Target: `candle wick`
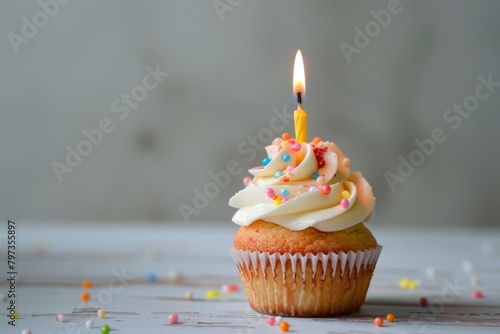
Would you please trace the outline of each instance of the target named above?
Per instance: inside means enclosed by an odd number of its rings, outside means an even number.
[[[302,104],[302,101],[301,92],[297,92],[297,100],[298,104]]]

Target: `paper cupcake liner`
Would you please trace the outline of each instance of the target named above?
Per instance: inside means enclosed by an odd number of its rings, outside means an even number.
[[[276,268],[280,264],[283,274],[283,279],[285,279],[287,262],[290,262],[294,280],[299,265],[302,273],[302,280],[306,280],[306,267],[309,260],[311,264],[314,280],[319,265],[323,268],[322,273],[321,280],[324,280],[327,272],[327,265],[332,267],[331,278],[334,278],[338,269],[342,271],[340,277],[344,276],[347,269],[349,279],[354,271],[359,272],[362,267],[366,271],[373,271],[382,250],[382,246],[378,245],[376,248],[363,250],[334,253],[334,252],[314,254],[310,253],[303,254],[278,253],[242,251],[232,247],[230,250],[232,256],[239,269],[253,270],[256,275],[260,267],[264,273],[269,263],[273,274],[276,277]]]
[[[238,250],[232,247],[231,253],[240,273],[243,285],[249,304],[255,311],[270,315],[295,316],[307,317],[332,316],[351,313],[359,309],[364,302],[375,266],[381,252],[382,246],[371,249],[334,253],[335,252],[315,254],[310,253],[302,254],[255,252]]]

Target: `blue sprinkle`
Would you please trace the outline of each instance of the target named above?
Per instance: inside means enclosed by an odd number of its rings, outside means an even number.
[[[287,189],[282,189],[281,192],[282,195],[286,197],[287,196],[289,195],[289,190]]]
[[[292,159],[291,158],[290,155],[286,154],[282,157],[283,161],[288,162]]]
[[[267,157],[262,160],[262,165],[265,166],[268,164],[270,164],[268,163],[272,160],[271,159]]]
[[[150,282],[156,282],[157,278],[156,274],[152,273],[149,273],[147,276],[147,280]]]
[[[281,177],[282,175],[283,177],[283,172],[281,170],[277,170],[274,175],[275,178],[277,179]]]
[[[319,174],[315,172],[314,172],[311,177],[313,178],[311,179],[317,179],[319,176]]]

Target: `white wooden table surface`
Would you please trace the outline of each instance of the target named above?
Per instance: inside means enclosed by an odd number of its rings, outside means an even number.
[[[223,284],[240,283],[238,274],[229,252],[236,226],[229,222],[225,224],[119,224],[75,223],[57,224],[16,222],[15,279],[16,309],[20,312],[14,327],[8,324],[8,310],[10,298],[0,302],[0,333],[20,333],[26,328],[35,333],[100,333],[100,325],[109,324],[112,333],[281,333],[279,327],[266,325],[267,317],[251,310],[242,290],[213,299],[204,297],[207,290],[220,290]],[[500,230],[446,230],[379,228],[374,223],[369,226],[384,247],[364,306],[357,313],[335,318],[287,318],[292,333],[500,333]],[[0,293],[6,294],[11,287],[7,280],[7,228],[5,223],[0,234],[1,274]],[[89,290],[92,299],[86,304],[80,300],[82,279],[90,279],[95,285]],[[372,320],[378,316],[384,317],[388,312],[396,314],[396,322],[376,328]],[[419,281],[420,285],[416,290],[398,288],[399,281],[405,277]],[[173,312],[179,314],[179,324],[169,325],[166,317]],[[108,312],[105,319],[97,319],[96,312],[101,306]],[[418,302],[422,296],[428,299],[430,307],[421,309]],[[470,292],[480,290],[484,296],[480,299],[470,298]],[[62,323],[55,322],[55,314],[64,314],[66,321]],[[84,322],[92,318],[96,326],[87,330]],[[195,294],[192,300],[185,300],[185,294],[189,289]],[[151,272],[157,276],[157,282],[150,282],[146,279]],[[470,283],[473,276],[477,277],[479,284]]]

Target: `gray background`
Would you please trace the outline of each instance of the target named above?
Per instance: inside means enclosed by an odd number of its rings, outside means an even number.
[[[0,183],[0,215],[5,219],[48,221],[82,220],[184,222],[178,206],[182,203],[192,206],[195,188],[202,190],[211,180],[209,173],[224,170],[229,160],[235,160],[242,169],[200,212],[189,217],[192,222],[215,221],[228,224],[234,211],[226,205],[230,196],[240,188],[247,169],[259,164],[264,153],[261,149],[253,160],[240,152],[237,147],[269,126],[275,108],[290,113],[295,106],[291,90],[293,58],[298,47],[302,50],[306,64],[307,98],[304,105],[309,117],[309,134],[335,141],[352,160],[352,169],[362,171],[373,187],[378,201],[373,224],[387,225],[474,226],[498,225],[499,116],[500,88],[491,95],[455,130],[442,119],[445,111],[474,93],[480,75],[500,82],[499,2],[489,1],[401,1],[401,10],[348,64],[339,45],[343,42],[354,45],[355,27],[363,28],[374,19],[369,11],[387,9],[388,1],[222,1],[232,9],[219,15],[212,1],[74,1],[59,6],[59,10],[16,54],[8,37],[10,33],[22,34],[23,16],[30,21],[41,8],[37,1],[12,1],[0,3]],[[397,172],[399,155],[407,158],[416,148],[414,140],[428,138],[434,128],[442,128],[448,137],[411,175],[392,192],[384,176],[385,171]],[[54,160],[64,164],[67,144],[74,149],[84,138],[82,131],[97,128],[103,118],[111,119],[115,127],[71,173],[65,173],[60,183],[52,167]],[[148,67],[171,73],[123,120],[111,109],[112,102],[142,83]],[[293,123],[286,130],[293,133]]]

